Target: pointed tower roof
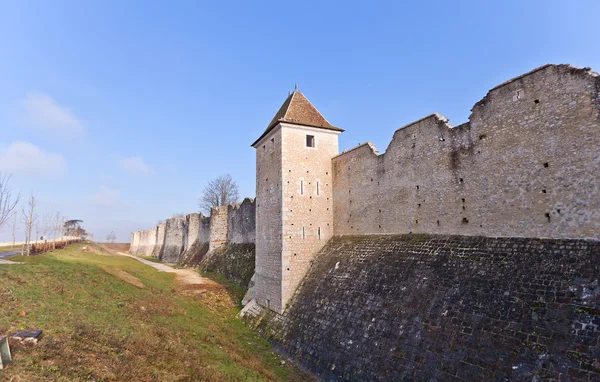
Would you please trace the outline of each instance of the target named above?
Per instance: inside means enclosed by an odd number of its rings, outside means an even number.
[[[343,132],[343,129],[331,125],[300,91],[296,89],[295,91],[291,93],[282,105],[279,110],[269,124],[264,132],[252,145],[253,146],[257,143],[281,122],[336,131]]]

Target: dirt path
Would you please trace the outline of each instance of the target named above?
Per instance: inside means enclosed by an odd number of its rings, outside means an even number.
[[[221,285],[210,279],[203,277],[196,271],[192,269],[176,269],[166,264],[153,262],[122,252],[117,252],[118,254],[130,257],[156,269],[161,272],[167,272],[176,274],[179,282],[184,285],[194,285],[203,286],[207,289],[222,289]]]
[[[0,265],[17,264],[24,264],[20,262],[15,262],[13,261],[0,259]]]

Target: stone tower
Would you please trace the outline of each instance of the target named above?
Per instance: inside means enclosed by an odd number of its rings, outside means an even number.
[[[332,167],[332,158],[338,154],[338,136],[343,130],[330,124],[297,88],[285,101],[262,135],[252,145],[256,150],[256,262],[255,277],[256,303],[277,312],[283,312],[288,301],[309,268],[311,259],[324,245],[333,234]]]

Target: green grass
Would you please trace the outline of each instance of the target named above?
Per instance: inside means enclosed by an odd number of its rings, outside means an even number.
[[[24,346],[11,342],[13,361],[2,373],[3,378],[21,380],[213,380],[217,381],[302,380],[308,378],[289,366],[281,367],[281,360],[269,344],[235,318],[239,293],[231,295],[223,291],[211,291],[195,296],[186,296],[175,281],[173,274],[160,272],[133,259],[115,255],[92,244],[77,244],[48,254],[32,257],[13,256],[11,260],[27,263],[19,265],[0,265],[0,335],[19,329],[30,328],[42,329],[45,337],[35,346]],[[83,246],[89,247],[87,253],[82,250]]]
[[[145,260],[157,263],[161,263],[160,259],[150,256],[134,255]]]

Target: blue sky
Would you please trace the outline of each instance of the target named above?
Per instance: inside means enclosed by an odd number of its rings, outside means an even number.
[[[12,185],[24,194],[33,192],[40,196],[40,215],[52,208],[71,218],[81,219],[98,240],[114,229],[120,240],[128,240],[130,230],[147,228],[177,212],[197,212],[197,198],[208,180],[229,172],[239,184],[242,196],[255,196],[254,150],[249,145],[260,135],[295,83],[331,123],[347,130],[340,136],[340,150],[371,140],[383,153],[396,129],[435,111],[447,116],[454,125],[467,121],[471,107],[496,85],[546,63],[568,63],[600,70],[599,27],[600,1],[417,1],[409,3],[397,1],[208,2],[80,1],[0,1],[0,171],[14,173]],[[0,240],[11,236],[5,227]]]

